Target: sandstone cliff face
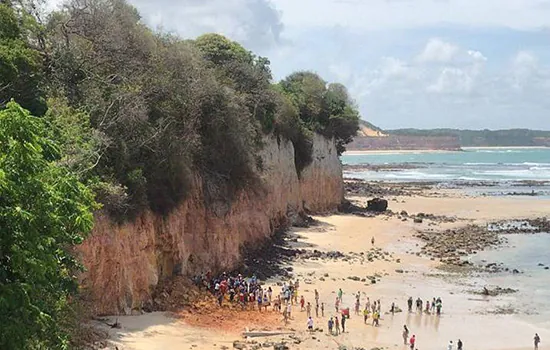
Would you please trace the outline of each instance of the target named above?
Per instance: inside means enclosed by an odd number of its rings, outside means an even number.
[[[97,213],[94,231],[79,249],[87,271],[81,278],[83,287],[88,291],[96,314],[130,313],[134,309],[138,309],[151,300],[152,291],[159,281],[176,273],[192,274],[209,270],[230,269],[240,263],[240,247],[246,243],[260,243],[270,237],[276,228],[289,222],[289,217],[306,209],[316,213],[334,210],[343,198],[342,170],[334,144],[330,141],[317,135],[314,140],[313,163],[304,170],[299,179],[294,166],[294,151],[292,143],[272,137],[267,139],[262,155],[265,170],[262,175],[266,189],[260,193],[244,191],[231,206],[209,209],[205,208],[203,192],[198,177],[192,194],[168,216],[162,217],[147,211],[131,222],[119,226],[102,213]]]

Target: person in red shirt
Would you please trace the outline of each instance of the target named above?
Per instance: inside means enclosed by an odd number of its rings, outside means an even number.
[[[416,338],[414,334],[410,339],[409,344],[410,342],[410,349],[413,350],[415,348],[415,344]]]

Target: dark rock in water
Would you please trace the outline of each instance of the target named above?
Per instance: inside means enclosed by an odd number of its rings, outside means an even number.
[[[516,269],[514,269],[511,271],[515,274],[521,273],[520,272],[520,271]]]
[[[404,210],[400,212],[401,217],[402,216],[406,216],[404,217],[408,216],[408,212]]]
[[[544,267],[545,270],[549,270],[550,268],[546,266],[547,267]]]
[[[543,263],[539,263],[539,264],[537,265],[541,267],[545,265]]]
[[[367,210],[370,211],[379,212],[383,212],[387,210],[388,206],[388,201],[384,199],[379,198],[375,198],[373,199],[368,201],[367,204]]]

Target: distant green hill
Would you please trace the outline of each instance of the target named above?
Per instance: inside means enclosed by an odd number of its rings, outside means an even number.
[[[447,129],[398,129],[394,130],[386,130],[385,132],[391,135],[412,136],[455,136],[459,138],[460,144],[463,147],[517,146],[550,146],[550,131],[522,129],[494,130],[469,130]]]

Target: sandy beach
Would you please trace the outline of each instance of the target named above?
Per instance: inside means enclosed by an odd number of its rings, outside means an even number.
[[[542,339],[541,350],[550,336],[550,322],[530,319],[521,315],[494,312],[503,306],[514,302],[514,295],[482,296],[471,293],[481,289],[484,282],[466,275],[448,273],[438,268],[439,262],[415,254],[423,243],[413,236],[418,230],[454,228],[468,224],[511,218],[533,218],[547,215],[550,201],[516,198],[469,198],[456,191],[447,191],[447,196],[442,198],[424,197],[395,197],[390,200],[390,209],[395,212],[405,210],[411,213],[431,213],[437,215],[455,216],[460,219],[455,222],[432,224],[426,221],[420,224],[382,215],[374,217],[363,217],[352,215],[334,215],[315,218],[319,224],[306,229],[293,229],[290,235],[292,245],[303,249],[315,249],[323,252],[338,251],[353,257],[349,259],[298,260],[288,266],[300,281],[300,294],[314,305],[314,290],[318,289],[321,302],[325,303],[325,317],[314,317],[315,325],[324,331],[310,334],[306,331],[307,314],[294,305],[291,323],[285,326],[280,315],[272,311],[261,315],[257,312],[224,318],[214,315],[211,324],[200,324],[199,317],[187,314],[184,318],[166,313],[153,313],[136,316],[118,317],[123,329],[111,330],[112,348],[125,349],[231,349],[235,340],[246,341],[240,334],[247,328],[293,331],[296,337],[285,336],[249,339],[248,349],[259,348],[264,344],[284,340],[290,349],[409,349],[403,343],[402,328],[405,323],[417,339],[417,348],[424,350],[445,349],[450,339],[455,343],[460,338],[464,343],[464,349],[531,350],[534,333],[538,333]],[[381,299],[382,315],[379,328],[364,323],[362,317],[352,314],[346,325],[346,333],[338,336],[328,335],[326,330],[328,317],[337,315],[334,305],[338,288],[344,290],[343,305],[353,311],[356,292],[361,292],[361,310],[368,296],[371,301]],[[443,302],[442,316],[406,312],[406,301],[409,296],[425,300],[440,296]],[[363,257],[378,248],[384,258],[370,262]],[[279,279],[275,278],[266,281],[277,294],[280,290]],[[393,315],[388,312],[393,302],[405,311]],[[364,276],[377,276],[374,284]],[[357,197],[351,199],[360,202],[367,199]],[[371,237],[375,237],[375,245],[371,244]],[[359,280],[349,279],[357,275]]]

